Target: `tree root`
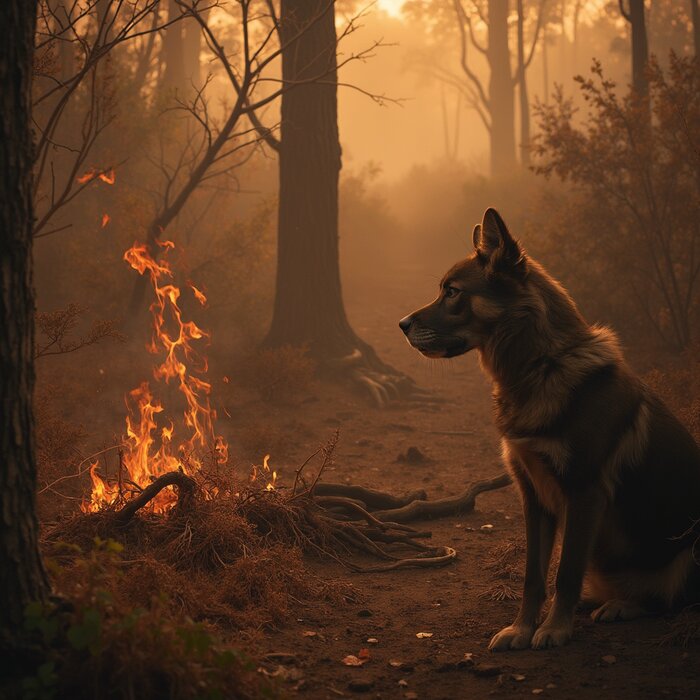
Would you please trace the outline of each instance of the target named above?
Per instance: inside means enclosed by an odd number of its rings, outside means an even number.
[[[397,401],[413,400],[427,402],[438,402],[439,400],[430,393],[418,387],[413,379],[381,361],[368,345],[362,349],[358,347],[353,349],[348,355],[324,361],[324,366],[334,374],[345,378],[350,384],[358,389],[376,408],[385,408],[391,403]]]
[[[196,482],[190,477],[179,471],[172,471],[164,474],[157,478],[137,496],[129,500],[120,510],[115,513],[115,520],[122,524],[128,522],[138,510],[144,507],[164,489],[168,486],[174,485],[178,487],[178,501],[176,507],[177,512],[183,512],[192,502],[196,487]]]

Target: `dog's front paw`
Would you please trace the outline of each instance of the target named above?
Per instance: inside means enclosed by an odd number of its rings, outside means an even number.
[[[529,626],[514,624],[503,629],[492,637],[488,649],[494,651],[521,650],[529,647],[533,636],[534,628]]]
[[[570,623],[551,623],[545,622],[533,635],[531,645],[533,649],[547,649],[562,646],[571,638],[574,626]]]

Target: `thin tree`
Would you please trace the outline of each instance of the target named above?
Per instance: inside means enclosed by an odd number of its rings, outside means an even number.
[[[541,29],[544,2],[540,0],[536,29],[530,49],[526,52],[524,36],[524,13],[522,2],[518,2],[518,63],[515,71],[511,71],[508,22],[510,13],[509,0],[488,0],[486,14],[477,2],[472,2],[472,7],[468,12],[461,0],[453,0],[452,5],[456,16],[460,39],[460,65],[466,81],[459,81],[469,105],[477,112],[489,134],[490,142],[490,171],[493,176],[500,176],[511,173],[516,163],[515,106],[514,90],[516,85],[520,87],[521,141],[529,145],[529,104],[525,79],[527,69],[532,61]],[[489,80],[487,89],[469,64],[468,55],[470,46],[483,55],[489,67]],[[474,13],[487,27],[487,37],[485,45],[480,42],[474,27]],[[442,78],[455,85],[454,77],[443,74]],[[525,114],[524,126],[521,114]]]
[[[0,121],[0,281],[0,399],[2,418],[0,425],[0,591],[0,647],[6,648],[14,643],[23,618],[24,607],[30,602],[45,600],[49,589],[38,546],[38,526],[35,507],[36,467],[32,398],[34,386],[34,296],[31,249],[34,212],[32,179],[33,141],[30,123],[32,67],[37,0],[4,0],[0,5],[0,24],[6,32],[0,50],[0,95],[3,117]]]
[[[632,41],[632,87],[637,96],[644,97],[648,94],[648,81],[646,73],[649,57],[644,0],[628,0],[628,6],[625,5],[625,0],[619,0],[619,8],[623,18],[631,25]]]
[[[690,0],[694,45],[695,56],[700,58],[700,6],[698,0]]]

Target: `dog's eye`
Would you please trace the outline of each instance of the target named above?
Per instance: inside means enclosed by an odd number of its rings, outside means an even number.
[[[458,295],[461,291],[460,289],[453,286],[445,286],[444,291],[444,295],[448,298],[452,298]]]

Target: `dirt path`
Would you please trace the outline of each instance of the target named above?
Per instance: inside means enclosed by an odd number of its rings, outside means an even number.
[[[522,542],[523,522],[516,492],[511,488],[479,496],[474,514],[429,523],[435,542],[456,547],[459,559],[447,568],[368,575],[350,574],[334,564],[311,564],[317,574],[351,584],[362,600],[334,607],[309,601],[298,609],[298,619],[282,629],[266,632],[259,641],[260,653],[292,652],[297,660],[288,668],[290,693],[309,698],[335,698],[363,693],[376,698],[429,698],[508,697],[537,695],[559,698],[621,698],[700,697],[700,666],[697,647],[660,646],[659,639],[669,633],[672,617],[596,626],[583,613],[578,616],[575,637],[567,647],[551,651],[491,654],[485,649],[492,634],[513,619],[518,601],[490,599],[503,583],[520,593],[522,582],[507,577],[522,572],[522,548],[512,553],[499,573],[486,567],[498,552]],[[493,476],[500,470],[498,439],[491,422],[489,389],[473,355],[444,363],[429,363],[407,347],[396,328],[397,319],[434,294],[435,280],[422,278],[415,286],[395,278],[381,289],[381,303],[377,303],[377,284],[366,294],[354,289],[348,311],[357,331],[372,342],[384,359],[412,375],[422,386],[431,388],[445,402],[434,406],[398,407],[379,412],[338,390],[326,389],[294,414],[297,436],[284,457],[288,469],[338,426],[342,431],[334,469],[326,479],[356,483],[398,492],[424,487],[433,497],[459,492],[472,480]],[[409,446],[418,447],[430,461],[414,466],[395,461]],[[282,430],[290,424],[291,411],[269,406],[268,420]],[[342,665],[342,658],[368,648],[371,659],[359,669]],[[419,632],[432,633],[432,637],[416,638]],[[492,524],[487,534],[480,527]]]

